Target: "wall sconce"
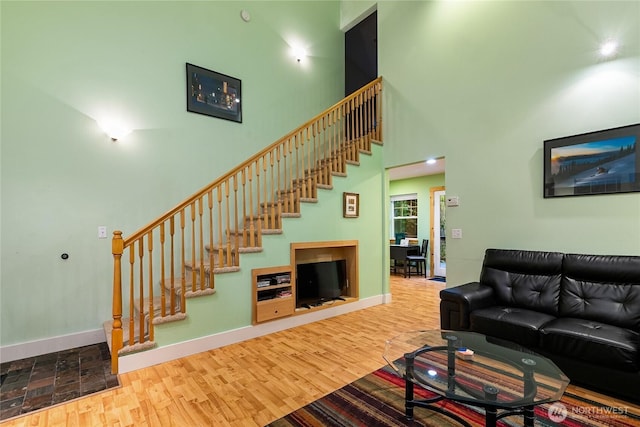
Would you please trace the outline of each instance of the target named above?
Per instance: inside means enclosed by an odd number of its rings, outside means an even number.
[[[302,47],[298,46],[292,48],[294,58],[295,58],[298,63],[299,61],[299,63],[303,61],[307,55],[307,50]]]
[[[97,122],[102,131],[110,137],[112,141],[116,141],[122,138],[131,133],[131,129],[128,128],[123,125],[112,120],[102,120]]]

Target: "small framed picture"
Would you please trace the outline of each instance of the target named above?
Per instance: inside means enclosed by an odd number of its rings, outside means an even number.
[[[359,194],[355,193],[351,193],[343,192],[343,217],[348,218],[357,218],[359,215]]]
[[[241,84],[241,80],[210,70],[187,63],[186,65],[187,81],[187,111],[242,123]]]

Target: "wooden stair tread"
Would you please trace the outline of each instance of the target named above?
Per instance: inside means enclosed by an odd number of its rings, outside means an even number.
[[[242,246],[238,248],[237,247],[237,252],[240,253],[247,253],[262,252],[262,247],[252,247]],[[205,245],[205,249],[208,251],[214,251],[216,252],[221,249],[222,249],[225,253],[227,249],[226,245],[221,247],[222,246],[215,245],[213,246]],[[232,252],[236,250],[232,245],[232,249],[231,247]]]
[[[153,320],[154,324],[171,322],[177,320],[183,320],[186,316],[180,312],[180,299],[177,298],[178,294],[176,293],[176,301],[174,307],[176,311],[174,314],[170,314],[171,310],[171,303],[170,296],[165,295],[165,316],[162,316],[162,296],[155,296],[153,299]],[[147,317],[149,317],[149,298],[147,297],[141,307],[141,298],[134,299],[134,308],[138,313],[142,312]]]
[[[122,321],[123,341],[124,347],[118,351],[118,355],[123,355],[150,349],[155,347],[157,345],[155,341],[148,341],[148,335],[145,335],[145,343],[139,343],[140,337],[139,322],[134,322],[134,344],[129,346],[129,336],[130,318],[123,318]],[[112,342],[111,335],[113,328],[113,319],[103,322],[103,328],[107,338],[107,342],[110,352],[112,351]]]

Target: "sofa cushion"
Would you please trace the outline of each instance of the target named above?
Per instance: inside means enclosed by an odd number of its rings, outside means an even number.
[[[470,330],[494,337],[502,338],[522,345],[529,348],[535,348],[539,346],[539,328],[545,324],[555,319],[555,317],[547,314],[521,308],[501,306],[486,308],[473,311],[470,315]]]
[[[542,347],[548,352],[605,366],[616,369],[637,373],[640,369],[640,333],[628,329],[588,320],[573,318],[559,318],[544,325],[540,330]]]
[[[563,262],[563,276],[561,288],[559,312],[561,317],[582,318],[630,329],[640,332],[640,257],[634,256],[611,256],[567,254]]]
[[[558,311],[563,254],[555,252],[491,249],[486,249],[480,283],[490,286],[494,289],[496,299],[499,305],[525,308],[538,311],[556,316]]]

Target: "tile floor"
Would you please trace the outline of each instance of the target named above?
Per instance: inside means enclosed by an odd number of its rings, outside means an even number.
[[[0,421],[96,392],[119,386],[118,377],[110,373],[110,353],[106,342],[97,344],[81,347],[0,364]]]

